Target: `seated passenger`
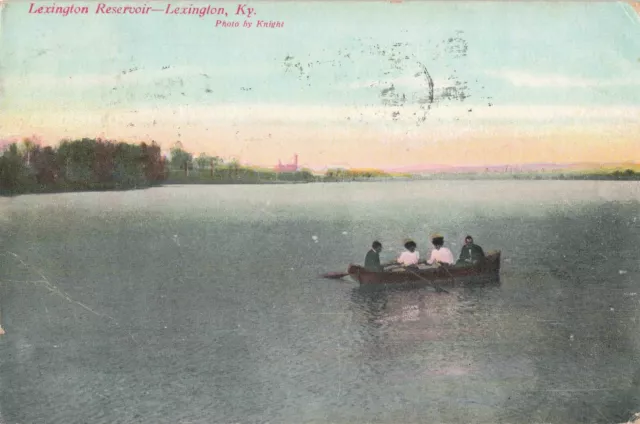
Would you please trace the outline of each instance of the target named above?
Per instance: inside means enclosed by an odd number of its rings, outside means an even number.
[[[460,256],[457,263],[459,264],[472,265],[477,263],[483,260],[485,256],[483,249],[478,245],[474,243],[473,236],[467,235],[465,239],[465,244],[461,250]]]
[[[432,265],[437,265],[442,264],[453,265],[455,261],[451,250],[443,246],[444,244],[444,237],[438,234],[432,235],[432,243],[434,248],[431,252],[430,258],[427,262],[427,264]]]
[[[378,241],[374,241],[371,248],[366,255],[364,264],[364,268],[369,271],[379,272],[383,271],[383,267],[380,262],[380,258],[379,255],[382,249],[382,244]]]
[[[408,240],[404,246],[406,250],[397,258],[397,263],[402,266],[417,266],[419,259],[419,252],[416,250],[417,246],[414,241]]]

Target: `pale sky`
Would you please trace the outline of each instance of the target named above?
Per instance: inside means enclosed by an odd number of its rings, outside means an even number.
[[[640,19],[632,4],[621,2],[408,2],[397,4],[378,2],[248,2],[257,15],[248,19],[234,16],[238,2],[171,2],[172,6],[223,6],[229,17],[151,14],[139,16],[95,15],[96,2],[73,2],[77,6],[90,6],[90,15],[29,15],[30,1],[5,0],[0,26],[0,139],[38,135],[48,144],[56,144],[61,138],[102,137],[135,142],[157,140],[165,150],[179,139],[188,151],[238,158],[242,163],[271,166],[298,153],[302,164],[318,169],[328,166],[393,168],[427,164],[480,165],[543,162],[610,162],[640,160]],[[216,19],[254,23],[252,28],[216,28]],[[168,2],[109,2],[109,6],[149,4],[164,10]],[[258,19],[284,22],[284,28],[255,28]],[[37,1],[36,7],[54,4]]]

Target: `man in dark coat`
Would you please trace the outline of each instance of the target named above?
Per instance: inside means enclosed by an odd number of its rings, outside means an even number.
[[[478,245],[474,243],[473,238],[468,234],[465,239],[465,244],[461,250],[460,256],[457,262],[459,264],[463,264],[472,265],[484,260],[485,256],[483,249]]]
[[[364,266],[365,270],[377,272],[383,271],[383,267],[380,262],[380,258],[379,255],[382,249],[382,244],[377,241],[373,241],[371,249],[367,253],[365,259]]]

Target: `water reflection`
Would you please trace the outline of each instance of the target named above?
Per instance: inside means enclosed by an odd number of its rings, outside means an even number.
[[[450,289],[448,293],[437,293],[431,286],[420,287],[388,287],[376,290],[359,287],[351,291],[350,306],[355,328],[362,332],[358,348],[360,356],[365,358],[374,376],[369,380],[385,390],[402,390],[410,397],[414,396],[420,403],[419,411],[426,416],[441,416],[443,422],[461,422],[468,421],[466,414],[470,405],[489,405],[495,401],[495,394],[487,391],[486,381],[493,378],[490,368],[492,345],[491,308],[501,296],[500,286],[459,288]],[[494,422],[493,412],[488,409],[483,412],[482,422]],[[444,412],[440,409],[443,405],[449,405]]]
[[[477,312],[479,300],[482,296],[482,291],[477,289],[460,289],[452,290],[448,293],[437,293],[432,288],[428,287],[390,287],[380,290],[359,287],[352,290],[351,299],[352,315],[363,332],[361,349],[364,355],[381,360],[399,359],[417,355],[434,359],[447,350],[449,357],[456,346],[445,348],[447,344],[477,339],[483,337],[483,330],[473,320],[473,314]]]
[[[364,285],[354,288],[351,293],[352,306],[359,312],[354,315],[364,317],[369,324],[383,326],[393,323],[420,322],[425,325],[435,325],[455,322],[458,316],[465,313],[473,313],[474,307],[477,303],[486,293],[499,288],[500,284],[499,279],[492,278],[478,283],[472,286],[448,287],[448,292],[436,292],[429,283],[415,283],[403,285],[369,286]]]

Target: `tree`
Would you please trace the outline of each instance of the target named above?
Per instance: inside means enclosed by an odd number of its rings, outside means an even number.
[[[115,165],[114,159],[116,147],[115,147],[114,143],[106,141],[98,140],[94,146],[93,176],[97,182],[104,183],[114,181]]]
[[[18,149],[23,158],[23,160],[27,166],[30,166],[32,161],[32,156],[35,151],[41,147],[42,143],[42,139],[36,135],[31,135],[33,136],[23,138],[22,141],[18,147]]]
[[[84,138],[77,140],[62,140],[57,149],[48,146],[43,148],[40,143],[31,139],[25,139],[20,143],[13,143],[0,153],[0,188],[14,192],[36,185],[44,186],[61,182],[72,183],[66,187],[85,188],[95,187],[106,188],[115,186],[124,187],[146,185],[160,181],[166,177],[165,167],[166,163],[159,146],[154,141],[149,145],[143,142],[139,145],[99,139]]]
[[[64,140],[60,145],[58,149],[58,163],[64,171],[64,176],[67,181],[85,183],[92,181],[95,175],[96,149],[96,145],[98,142],[94,139],[84,138],[79,140]]]
[[[182,147],[182,143],[178,141],[170,151],[171,157],[170,164],[173,169],[183,169],[188,176],[188,171],[192,166],[193,158],[192,154],[185,151]]]
[[[25,169],[24,169],[22,160],[16,143],[11,143],[0,158],[0,189],[4,189],[11,192],[19,188]]]
[[[148,181],[155,182],[164,179],[165,173],[165,162],[164,158],[161,154],[161,150],[154,140],[152,141],[150,146],[143,142],[141,145],[141,160],[143,169]]]
[[[37,147],[34,151],[32,161],[37,183],[43,185],[51,184],[55,182],[59,176],[60,170],[56,158],[56,153],[52,147],[47,146],[43,149]]]
[[[221,157],[208,155],[205,153],[200,153],[198,157],[195,159],[195,163],[198,169],[202,170],[205,169],[209,169],[212,177],[214,174],[215,168],[219,165],[223,163],[223,161]]]
[[[229,164],[229,169],[232,174],[234,179],[238,179],[240,167],[240,165],[239,161],[235,158],[233,158],[231,162]]]
[[[208,156],[204,153],[200,153],[198,157],[195,160],[195,164],[197,165],[198,169],[202,169],[206,168],[209,164]]]

